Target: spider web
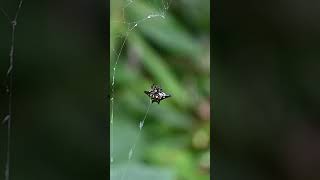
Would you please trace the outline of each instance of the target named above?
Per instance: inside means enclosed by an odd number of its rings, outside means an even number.
[[[111,43],[110,52],[112,52],[110,62],[111,91],[110,100],[110,161],[111,179],[113,179],[112,174],[120,174],[116,177],[121,177],[121,180],[124,180],[127,176],[128,164],[133,157],[136,147],[138,141],[145,121],[149,112],[151,104],[151,99],[146,109],[144,116],[137,127],[139,129],[138,133],[134,139],[132,139],[133,144],[130,147],[129,151],[127,155],[127,164],[124,169],[120,172],[113,172],[112,167],[117,160],[114,155],[114,138],[115,133],[114,124],[118,122],[115,121],[116,117],[115,112],[115,104],[120,97],[115,95],[115,88],[117,84],[116,78],[117,76],[118,64],[124,53],[126,44],[131,33],[138,30],[139,27],[144,25],[144,24],[157,19],[165,20],[167,12],[171,4],[171,0],[126,0],[120,1],[120,7],[119,7],[119,1],[113,0],[111,2],[111,15],[116,13],[116,17],[111,17],[111,31],[110,40],[115,42]],[[128,12],[136,7],[141,2],[145,3],[151,6],[156,8],[151,10],[149,10],[133,17]],[[113,13],[112,11],[118,9],[122,10]],[[120,143],[127,143],[125,142],[117,142]]]
[[[13,84],[13,74],[14,66],[15,46],[15,35],[17,22],[20,10],[22,6],[24,0],[20,0],[16,9],[15,15],[12,17],[1,7],[0,9],[2,14],[6,17],[8,21],[11,25],[11,44],[9,56],[9,61],[10,63],[7,72],[6,76],[7,74],[8,83],[6,89],[7,92],[9,97],[8,106],[8,113],[2,121],[2,124],[7,124],[7,152],[6,157],[5,176],[5,180],[10,180],[10,174],[11,154],[11,134],[12,114],[12,98],[13,94],[12,90]]]

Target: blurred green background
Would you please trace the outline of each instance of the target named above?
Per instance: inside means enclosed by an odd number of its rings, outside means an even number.
[[[114,130],[113,135],[114,139],[113,154],[114,161],[111,165],[111,180],[118,180],[127,167],[126,180],[148,180],[152,179],[167,180],[208,180],[210,173],[210,60],[210,1],[176,0],[172,1],[164,0],[147,0],[125,1],[111,0],[110,63],[110,84],[112,80],[113,68],[123,41],[128,33],[127,39],[119,58],[115,76],[114,111]],[[129,150],[139,132],[139,122],[143,119],[150,99],[142,92],[149,89],[153,83],[160,85],[166,93],[171,93],[172,97],[162,101],[159,105],[155,103],[151,105],[150,109],[131,161],[127,162]],[[144,19],[150,15],[164,15],[164,18],[158,17]],[[136,22],[138,26],[130,30]],[[170,9],[164,9],[168,4]]]

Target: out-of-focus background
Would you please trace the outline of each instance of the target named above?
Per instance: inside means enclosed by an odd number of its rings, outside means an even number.
[[[107,1],[66,0],[43,1],[35,0],[25,0],[21,9],[16,28],[16,41],[13,89],[12,141],[11,161],[11,180],[59,180],[106,179],[108,174],[107,164],[108,160],[108,146],[107,142],[108,136],[108,105],[107,96],[108,68],[108,36],[107,29],[108,17],[108,6]],[[0,119],[4,118],[8,111],[8,97],[5,91],[6,72],[9,66],[9,59],[11,31],[11,25],[4,15],[0,12],[0,83],[1,87],[0,100]],[[6,124],[0,124],[0,180],[4,179],[7,137]],[[13,17],[19,0],[0,0],[0,7]]]
[[[320,136],[319,125],[320,85],[319,81],[320,73],[320,46],[319,1],[306,1],[302,0],[288,1],[253,1],[220,0],[215,2],[213,11],[214,15],[213,20],[214,24],[213,53],[214,64],[212,69],[213,95],[214,104],[213,111],[213,121],[214,147],[212,151],[214,156],[213,175],[216,179],[259,180],[282,180],[286,179],[295,180],[315,180],[320,179]]]
[[[110,167],[111,171],[111,179],[116,180],[123,176],[129,180],[179,180],[208,180],[210,167],[210,51],[210,1],[174,0],[147,0],[125,1],[111,0],[111,19],[110,50],[111,54],[110,69],[110,83],[112,80],[114,64],[122,44],[128,34],[124,47],[120,55],[115,75],[114,112],[114,132],[109,135],[114,136],[113,152],[112,156],[114,160]],[[127,161],[130,148],[134,142],[139,130],[139,122],[143,119],[150,99],[142,92],[149,89],[153,83],[160,85],[164,91],[172,96],[158,104],[152,103],[131,161]]]

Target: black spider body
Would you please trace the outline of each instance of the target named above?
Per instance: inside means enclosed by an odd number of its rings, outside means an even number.
[[[153,104],[153,102],[157,102],[159,104],[161,100],[163,100],[169,97],[171,97],[171,95],[167,94],[164,92],[162,90],[159,86],[153,84],[150,91],[144,91],[144,93],[148,95],[151,98],[152,102]]]

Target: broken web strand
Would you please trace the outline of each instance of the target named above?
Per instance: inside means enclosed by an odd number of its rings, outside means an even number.
[[[113,68],[112,80],[111,91],[111,99],[110,97],[111,103],[111,115],[110,120],[111,144],[110,157],[110,161],[111,165],[113,163],[115,159],[114,158],[114,104],[115,98],[114,93],[115,83],[116,71],[119,59],[124,47],[126,42],[127,42],[130,32],[131,32],[140,24],[148,20],[150,20],[154,18],[160,18],[158,17],[165,19],[165,14],[168,9],[169,9],[171,2],[171,0],[166,3],[165,2],[164,0],[161,0],[163,8],[162,10],[160,9],[159,13],[152,13],[140,20],[132,22],[126,22],[125,19],[125,9],[129,7],[134,2],[133,0],[129,0],[126,4],[122,9],[122,17],[124,21],[111,21],[114,22],[123,23],[127,25],[128,25],[128,29],[124,36],[124,39],[121,44],[120,48],[118,52],[117,53],[115,49],[112,50],[114,51],[116,55],[116,59]]]
[[[13,92],[12,94],[13,80],[14,58],[15,42],[15,33],[17,22],[18,17],[23,1],[24,0],[20,0],[17,10],[15,14],[14,19],[11,20],[11,19],[7,13],[1,8],[1,10],[4,15],[8,20],[9,23],[11,23],[11,47],[9,55],[10,60],[10,64],[8,69],[7,72],[7,79],[9,76],[9,87],[7,87],[7,91],[9,94],[8,113],[8,114],[4,119],[3,123],[7,123],[7,129],[8,127],[7,134],[7,154],[6,158],[5,175],[5,180],[9,180],[10,178],[10,163],[11,143],[11,130],[12,110],[12,100]]]
[[[131,147],[128,154],[128,160],[126,164],[125,168],[121,177],[121,180],[124,180],[125,176],[126,178],[129,163],[131,160],[133,156],[136,146],[137,143],[141,135],[142,129],[144,127],[144,123],[146,119],[150,109],[152,102],[152,101],[150,98],[149,104],[147,108],[147,110],[142,121],[139,122],[139,131],[136,137],[134,142]]]

